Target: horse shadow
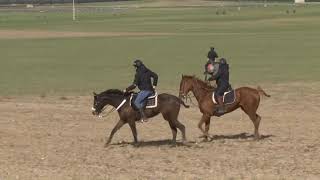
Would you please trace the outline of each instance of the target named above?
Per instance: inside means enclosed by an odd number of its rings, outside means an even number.
[[[190,143],[194,143],[192,142],[185,142],[187,143],[179,142],[173,143],[171,139],[166,139],[162,140],[158,140],[146,141],[141,141],[137,143],[129,142],[124,142],[124,141],[117,143],[113,143],[112,145],[120,146],[120,147],[124,146],[131,145],[135,147],[143,147],[160,146],[178,147],[182,146],[185,147],[191,147]]]
[[[254,138],[254,135],[253,134],[245,133],[239,133],[241,134],[227,135],[214,135],[210,136],[210,141],[218,140],[229,139],[249,139]],[[274,137],[274,135],[260,135],[260,139],[258,140],[262,140],[272,137]]]
[[[183,142],[179,142],[173,143],[171,139],[165,139],[163,140],[141,141],[137,143],[123,141],[116,143],[110,144],[113,146],[118,146],[122,147],[130,145],[131,147],[131,145],[134,147],[155,147],[160,146],[179,147],[194,147],[192,146],[196,144],[199,142],[193,141],[188,141],[184,143]],[[241,134],[227,135],[212,135],[207,142],[211,142],[216,140],[231,139],[253,139],[254,137],[254,135],[253,134],[245,133],[239,133]],[[275,136],[273,135],[260,135],[260,139],[258,140],[263,140]]]

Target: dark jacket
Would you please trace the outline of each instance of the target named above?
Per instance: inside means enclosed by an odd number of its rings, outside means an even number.
[[[151,71],[142,64],[141,66],[136,69],[136,72],[134,80],[132,85],[127,88],[126,90],[129,91],[133,89],[134,89],[137,85],[140,90],[144,90],[153,91],[153,86],[157,86],[158,79],[158,75],[155,73]],[[151,78],[153,79],[153,83],[152,85]]]
[[[215,79],[218,86],[225,85],[229,85],[227,86],[231,85],[229,83],[229,65],[226,63],[220,63],[219,68],[219,69],[216,75],[212,77],[212,78],[214,81]]]

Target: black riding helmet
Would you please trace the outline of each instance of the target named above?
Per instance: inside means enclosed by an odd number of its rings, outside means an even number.
[[[143,62],[140,60],[138,59],[134,61],[133,66],[137,67],[141,67],[139,66],[143,65]]]

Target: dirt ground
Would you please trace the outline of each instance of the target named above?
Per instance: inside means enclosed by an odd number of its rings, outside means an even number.
[[[259,141],[254,141],[252,137],[253,125],[246,115],[239,110],[219,118],[212,118],[211,131],[214,140],[207,142],[202,142],[198,137],[200,133],[196,126],[201,114],[197,108],[186,109],[182,108],[180,115],[180,120],[186,127],[189,144],[173,146],[169,143],[172,135],[168,124],[159,116],[152,119],[147,123],[137,124],[139,140],[142,142],[138,148],[131,145],[132,139],[130,128],[126,124],[115,136],[110,147],[104,148],[105,139],[117,121],[118,117],[116,112],[105,118],[94,117],[91,113],[92,98],[88,96],[66,96],[0,97],[0,179],[103,179],[232,179],[320,179],[320,120],[320,95],[319,91],[320,83],[291,83],[283,84],[263,85],[264,90],[271,94],[272,98],[263,98],[258,112],[262,117],[260,132],[263,138]],[[178,140],[182,138],[179,133]]]

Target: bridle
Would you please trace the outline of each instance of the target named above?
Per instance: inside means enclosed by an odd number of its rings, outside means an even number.
[[[186,100],[186,104],[188,100],[189,99],[191,103],[195,106],[200,107],[192,101],[192,98],[196,96],[192,95],[194,96],[189,95],[189,92],[188,94],[184,94],[182,90],[180,90],[179,95],[180,99],[181,97]],[[206,91],[211,91],[216,89],[214,88],[210,88],[203,86],[199,84],[198,79],[197,79],[193,77],[192,79],[197,87],[198,87]],[[181,87],[183,87],[184,90],[184,88],[185,80],[184,82],[183,80],[183,83]]]
[[[185,99],[186,104],[187,103],[189,98],[191,104],[195,106],[200,107],[192,101],[192,98],[196,96],[192,95],[194,96],[191,96],[190,93],[184,94],[182,90],[179,91],[179,96],[183,101]],[[184,88],[185,80],[184,82],[183,80],[183,85],[182,86],[184,90]]]
[[[100,112],[98,117],[100,118],[109,116],[110,114],[116,110],[118,111],[126,102],[127,100],[126,98],[122,100],[122,101],[116,108],[112,106],[112,110],[111,108],[105,115],[101,114],[105,111],[103,110],[106,110],[108,106],[109,106],[111,105],[107,105],[102,108],[101,112]],[[93,107],[92,106],[92,111],[96,111],[97,110]]]

